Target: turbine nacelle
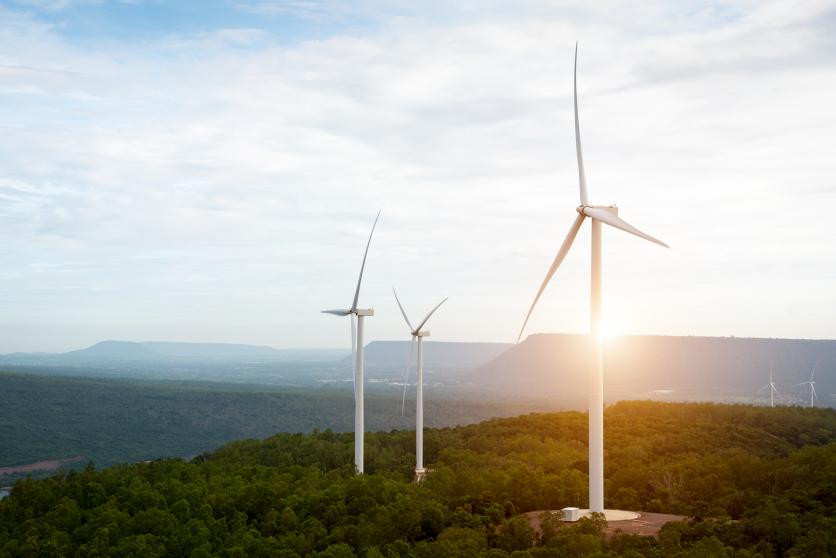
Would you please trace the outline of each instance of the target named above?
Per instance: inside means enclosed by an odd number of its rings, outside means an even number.
[[[344,317],[349,315],[362,316],[374,316],[374,309],[332,309],[330,310],[324,310],[320,313],[324,313]]]
[[[580,214],[585,216],[589,216],[585,211],[588,209],[599,209],[608,211],[617,217],[618,213],[618,207],[615,205],[600,205],[586,204],[582,204],[576,207],[576,212]]]

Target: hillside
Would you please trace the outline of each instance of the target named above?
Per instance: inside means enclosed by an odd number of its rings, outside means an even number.
[[[411,482],[413,431],[371,434],[367,439],[367,475],[355,476],[352,470],[352,434],[277,435],[263,441],[239,441],[189,462],[172,460],[72,473],[47,480],[18,482],[9,497],[0,502],[0,556],[36,555],[163,556],[316,556],[322,558],[438,557],[551,558],[566,556],[682,557],[831,556],[836,552],[836,413],[832,409],[765,408],[736,405],[623,402],[606,410],[606,506],[687,515],[694,521],[666,524],[656,538],[621,534],[605,540],[600,522],[585,520],[570,526],[544,518],[542,536],[536,538],[522,512],[586,504],[586,415],[574,412],[530,415],[426,432],[427,460],[434,472],[420,486]]]
[[[612,400],[660,395],[659,390],[675,399],[720,399],[724,397],[737,397],[752,401],[760,387],[768,382],[770,367],[774,367],[774,378],[780,393],[779,402],[783,404],[805,404],[809,399],[807,388],[795,384],[808,380],[813,367],[817,362],[816,385],[820,405],[836,406],[836,341],[658,336],[624,336],[608,339],[605,344],[605,397]],[[565,398],[587,394],[587,337],[581,335],[540,334],[531,336],[464,378],[480,388],[505,395]]]

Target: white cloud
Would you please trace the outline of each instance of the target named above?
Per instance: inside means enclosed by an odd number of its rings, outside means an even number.
[[[572,45],[579,36],[582,133],[593,201],[620,203],[624,217],[673,245],[669,253],[615,233],[606,235],[608,311],[627,332],[834,337],[836,318],[823,314],[807,316],[798,308],[836,304],[830,285],[836,273],[830,216],[836,207],[832,131],[836,122],[829,5],[822,3],[755,3],[608,5],[525,3],[513,14],[496,4],[480,4],[448,14],[441,5],[383,10],[377,3],[353,5],[306,2],[283,6],[339,19],[375,18],[374,30],[335,32],[327,39],[281,44],[266,29],[232,28],[164,37],[151,43],[77,44],[34,16],[4,10],[0,41],[0,234],[4,239],[0,302],[4,323],[84,325],[91,339],[144,335],[156,324],[170,336],[290,345],[340,345],[346,325],[316,313],[350,299],[366,231],[378,207],[385,209],[370,258],[364,298],[379,309],[369,333],[376,338],[402,333],[389,288],[393,282],[414,307],[449,293],[451,301],[432,331],[440,338],[511,340],[572,217],[577,196],[571,116]],[[584,232],[532,321],[530,331],[585,328],[587,246]],[[12,350],[32,339],[10,336],[0,350]],[[42,340],[45,349],[62,341]]]

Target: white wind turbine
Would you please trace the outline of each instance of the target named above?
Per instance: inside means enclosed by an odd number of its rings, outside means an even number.
[[[434,307],[417,327],[413,328],[393,286],[393,292],[399,308],[410,331],[411,337],[409,358],[407,362],[402,403],[402,414],[405,403],[405,398],[408,374],[412,359],[414,344],[417,339],[418,350],[417,379],[416,414],[416,465],[415,474],[418,481],[422,480],[426,474],[423,458],[423,338],[430,335],[430,331],[423,331],[422,328],[433,314],[447,299],[446,297]]]
[[[321,312],[341,316],[351,316],[351,327],[352,361],[354,376],[355,422],[355,466],[357,474],[362,474],[364,470],[364,353],[363,337],[365,317],[374,315],[374,309],[362,309],[358,308],[359,295],[363,274],[370,243],[381,212],[378,212],[368,239],[363,258],[351,309],[343,309],[325,310]],[[355,316],[357,321],[355,327]]]
[[[757,391],[761,391],[768,388],[769,388],[770,392],[771,407],[774,408],[774,396],[778,394],[778,390],[775,386],[773,379],[773,367],[771,366],[770,372],[769,383],[764,386]]]
[[[810,408],[814,407],[817,399],[817,395],[815,389],[815,385],[814,376],[818,363],[817,361],[814,365],[809,381],[802,382],[796,385],[810,385]]]
[[[519,334],[518,343],[521,338],[527,323],[541,295],[567,254],[585,218],[590,217],[592,226],[591,247],[591,319],[592,357],[589,390],[589,507],[591,512],[604,512],[603,451],[603,359],[601,281],[601,259],[602,223],[635,235],[665,247],[666,244],[640,231],[620,218],[617,207],[591,205],[588,200],[586,179],[581,146],[577,99],[577,47],[576,43],[574,71],[574,114],[576,149],[579,177],[580,204],[576,209],[578,214],[550,267],[532,303]]]

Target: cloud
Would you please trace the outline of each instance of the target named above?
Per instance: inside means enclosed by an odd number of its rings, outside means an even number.
[[[345,325],[316,313],[350,298],[365,237],[376,210],[384,208],[362,296],[379,308],[370,335],[387,338],[400,333],[390,285],[416,304],[451,294],[447,318],[433,327],[441,338],[512,339],[578,202],[571,106],[572,47],[581,38],[579,77],[582,129],[591,193],[597,203],[620,202],[624,217],[674,246],[666,253],[615,233],[607,235],[607,307],[630,332],[775,335],[833,337],[836,321],[825,315],[809,321],[794,308],[836,302],[827,282],[836,276],[828,215],[836,208],[831,151],[836,116],[829,93],[836,84],[826,3],[804,2],[788,12],[781,3],[651,4],[524,3],[512,13],[500,2],[457,7],[367,3],[261,3],[238,6],[261,14],[260,26],[216,26],[141,40],[75,39],[67,29],[26,12],[0,8],[0,122],[0,235],[6,239],[0,301],[6,323],[95,324],[91,338],[119,325],[126,336],[158,325],[196,335],[281,345],[342,345]],[[530,330],[581,330],[586,326],[586,238],[584,232],[530,325]],[[284,9],[303,19],[330,18],[330,32],[288,42],[282,31]],[[795,289],[801,273],[809,286]]]
[[[14,0],[19,5],[25,7],[29,7],[50,12],[54,12],[66,9],[75,4],[74,0]]]

